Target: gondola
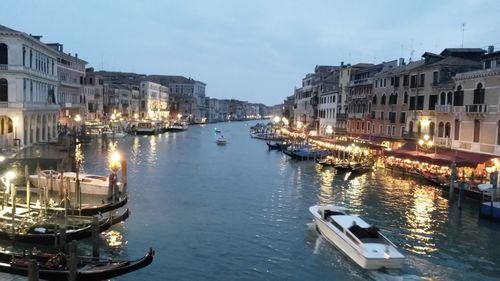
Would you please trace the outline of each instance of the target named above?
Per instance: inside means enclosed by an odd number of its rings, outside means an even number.
[[[11,240],[35,244],[42,244],[46,245],[50,244],[54,244],[56,239],[60,238],[61,234],[60,229],[61,225],[58,221],[33,224],[21,229],[18,227],[13,234],[10,222],[6,217],[5,219],[0,227],[0,239]],[[66,226],[66,241],[79,240],[91,237],[92,233],[92,224],[90,220],[91,216],[81,219],[86,221],[79,224],[71,226],[69,225]],[[99,232],[103,232],[107,230],[112,226],[127,219],[129,215],[129,211],[127,208],[122,214],[114,216],[111,215],[108,217],[100,219],[98,223],[99,227]],[[21,225],[23,221],[19,221],[15,224]]]
[[[55,254],[26,253],[22,255],[13,255],[10,253],[0,252],[0,271],[23,276],[28,276],[28,268],[29,264],[32,259],[36,260],[38,265],[38,278],[45,280],[69,280],[70,272],[68,262],[69,257],[63,253]],[[93,280],[104,280],[112,278],[141,269],[151,264],[155,254],[154,250],[151,247],[145,256],[136,260],[118,260],[116,259],[96,260],[91,257],[78,258],[76,269],[76,280],[82,281]]]
[[[277,150],[281,151],[287,149],[289,145],[285,142],[280,142],[278,141],[274,143],[274,144],[269,141],[266,142],[269,150]]]
[[[82,204],[81,210],[75,207],[70,207],[65,210],[65,208],[58,206],[56,207],[52,206],[47,208],[47,213],[55,213],[59,212],[62,213],[66,212],[69,215],[74,215],[89,216],[106,213],[107,212],[118,209],[126,205],[128,201],[128,195],[120,197],[118,201],[114,202],[104,202],[104,201],[99,204]],[[40,207],[40,205],[36,205],[32,203],[30,207],[31,209],[39,211],[40,209],[44,209],[44,206]],[[16,206],[24,208],[28,208],[26,204],[17,203]]]

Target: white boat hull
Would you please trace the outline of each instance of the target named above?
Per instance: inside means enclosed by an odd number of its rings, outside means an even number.
[[[336,228],[331,226],[331,223],[325,220],[317,213],[317,209],[313,210],[314,206],[310,208],[311,212],[315,216],[314,220],[316,228],[324,238],[335,246],[362,268],[370,270],[375,270],[384,268],[389,269],[400,269],[404,261],[404,256],[399,253],[395,248],[391,246],[387,247],[383,245],[379,245],[370,243],[370,249],[376,249],[380,253],[378,254],[371,253],[364,249],[363,245],[357,245],[355,241],[347,237],[346,234]],[[387,252],[387,254],[379,254]]]
[[[87,183],[83,177],[80,181],[80,189],[82,194],[101,195],[108,195],[110,191],[109,190],[109,185],[107,181],[101,183]],[[61,179],[53,179],[47,178],[43,176],[38,177],[37,175],[30,175],[29,178],[31,185],[37,188],[47,188],[51,191],[58,191],[60,187],[61,183]],[[76,182],[72,177],[69,182],[70,186],[70,192],[75,193],[76,191]],[[118,186],[119,193],[123,191],[122,185],[119,181]],[[67,179],[63,179],[63,185],[67,185]]]

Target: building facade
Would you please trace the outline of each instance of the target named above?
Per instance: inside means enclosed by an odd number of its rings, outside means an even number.
[[[169,88],[160,84],[148,81],[144,81],[140,83],[141,100],[142,104],[145,108],[145,117],[152,119],[169,119]]]
[[[13,146],[29,146],[36,143],[47,142],[56,140],[58,136],[59,107],[57,94],[59,82],[58,77],[58,65],[57,61],[58,55],[56,51],[40,41],[41,36],[33,36],[0,25],[0,105],[1,109],[0,118],[0,146],[6,147]]]

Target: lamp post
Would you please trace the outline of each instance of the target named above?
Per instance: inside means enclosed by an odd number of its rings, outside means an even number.
[[[330,136],[331,139],[333,136],[333,129],[331,125],[329,125],[326,127],[326,131],[325,131],[328,136]]]
[[[418,140],[417,151],[418,153],[418,149],[419,145],[421,147],[423,151],[427,151],[433,147],[434,145],[433,141],[431,139],[430,141],[430,136],[427,134],[425,134],[423,138]]]
[[[109,178],[109,180],[108,199],[111,199],[114,203],[118,194],[117,190],[117,173],[120,168],[121,168],[121,164],[120,160],[121,158],[120,154],[116,151],[115,151],[110,155],[109,162],[109,167],[111,172]]]

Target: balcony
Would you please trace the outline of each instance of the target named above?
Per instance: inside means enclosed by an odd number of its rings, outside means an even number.
[[[445,104],[447,105],[436,105],[435,110],[436,113],[440,113],[445,114],[452,113],[453,111],[453,106],[451,105]]]
[[[339,120],[347,120],[347,114],[345,113],[337,113],[336,117],[338,121]]]
[[[466,105],[465,108],[465,112],[468,113],[486,113],[487,111],[487,106],[484,104],[474,104],[472,105]]]

